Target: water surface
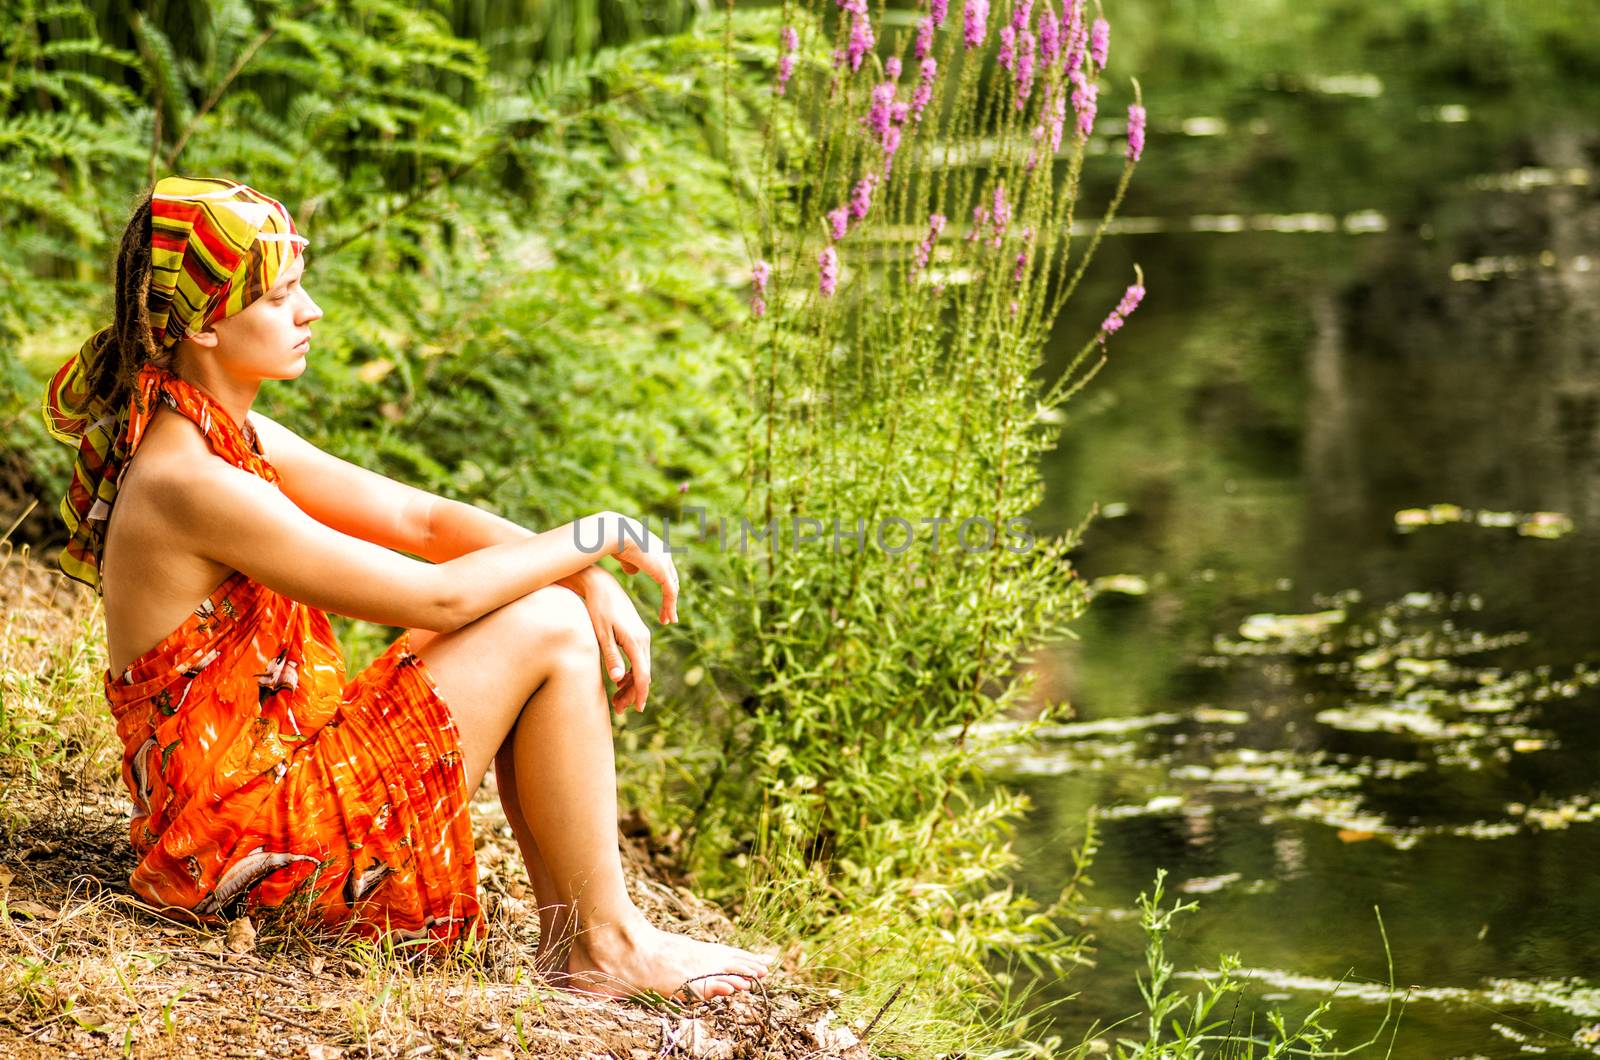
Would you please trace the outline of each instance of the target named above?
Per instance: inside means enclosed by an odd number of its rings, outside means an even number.
[[[1225,62],[1194,44],[1196,4],[1168,3],[1170,18],[1133,19],[1118,43],[1144,76],[1155,133],[1124,215],[1141,221],[1106,243],[1089,285],[1060,327],[1064,352],[1113,304],[1137,260],[1151,294],[1113,346],[1111,365],[1071,409],[1039,521],[1058,529],[1103,506],[1077,559],[1102,589],[1074,644],[1041,660],[1041,698],[1071,701],[1076,717],[1035,753],[1006,765],[1039,806],[1023,834],[1025,880],[1041,895],[1064,883],[1088,807],[1098,806],[1103,846],[1090,874],[1097,965],[1049,991],[1085,993],[1057,1010],[1065,1037],[1141,1009],[1132,971],[1144,961],[1133,900],[1163,865],[1177,894],[1200,902],[1169,943],[1180,969],[1214,969],[1219,952],[1238,952],[1252,982],[1247,1007],[1305,1012],[1350,972],[1335,1021],[1347,1046],[1378,1028],[1387,978],[1375,907],[1388,931],[1400,993],[1409,992],[1395,1057],[1589,1055],[1573,1039],[1600,1016],[1600,466],[1600,152],[1593,76],[1526,26],[1406,22],[1396,13],[1349,16],[1348,38],[1319,53],[1315,19],[1232,38]]]

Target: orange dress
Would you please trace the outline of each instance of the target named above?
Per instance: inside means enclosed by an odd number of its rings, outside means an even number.
[[[481,932],[474,852],[459,737],[451,712],[405,634],[355,679],[347,681],[341,651],[326,614],[233,572],[180,626],[118,675],[105,674],[106,691],[124,747],[123,776],[136,805],[130,835],[141,860],[129,880],[135,893],[157,906],[179,907],[203,916],[278,909],[332,926],[348,924],[369,937],[387,932],[430,943],[452,942],[464,931]],[[164,372],[152,396],[196,422],[217,455],[276,484],[280,476],[213,399],[175,375]],[[157,403],[137,401],[129,424],[130,458]]]

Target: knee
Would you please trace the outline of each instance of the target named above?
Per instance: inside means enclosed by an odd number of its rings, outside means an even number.
[[[546,586],[505,606],[508,617],[517,625],[519,638],[525,638],[531,653],[548,657],[552,654],[590,664],[599,658],[599,648],[587,610],[581,597],[565,586]]]

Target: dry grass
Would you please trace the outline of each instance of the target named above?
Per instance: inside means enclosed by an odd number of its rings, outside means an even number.
[[[294,925],[198,927],[165,919],[135,899],[125,885],[133,861],[126,834],[129,806],[117,775],[120,749],[100,692],[105,652],[98,601],[36,559],[0,540],[0,876],[0,1054],[10,1057],[511,1057],[865,1057],[870,1055],[826,996],[780,971],[764,992],[685,1006],[619,1002],[578,996],[540,983],[532,968],[538,928],[523,870],[491,785],[479,792],[473,807],[481,890],[490,923],[489,940],[434,958],[353,938],[317,937]],[[643,841],[627,840],[623,849],[635,897],[652,921],[705,938],[734,939],[737,931],[727,917],[657,870]]]

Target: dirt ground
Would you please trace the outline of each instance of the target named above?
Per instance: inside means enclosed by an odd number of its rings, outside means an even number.
[[[544,985],[532,973],[538,922],[497,801],[487,786],[474,804],[482,894],[491,925],[490,939],[475,952],[422,960],[362,941],[307,937],[300,929],[241,923],[209,928],[170,922],[138,902],[126,889],[132,860],[125,830],[128,808],[117,795],[59,789],[26,795],[10,784],[4,809],[15,827],[0,851],[0,1051],[8,1057],[395,1057],[549,1057],[864,1058],[874,1055],[831,1006],[828,993],[808,988],[779,971],[760,992],[685,1005],[582,997]],[[623,845],[636,898],[654,922],[706,937],[732,941],[732,925],[718,910],[651,872],[644,843],[628,839]]]
[[[149,1057],[460,1058],[557,1057],[848,1058],[866,1060],[875,1020],[848,1021],[835,1010],[850,999],[806,984],[794,974],[800,954],[739,936],[725,915],[670,878],[642,828],[630,827],[621,847],[636,902],[659,925],[776,953],[775,972],[757,992],[690,1004],[612,1000],[557,990],[539,979],[532,968],[539,924],[519,857],[490,780],[472,803],[481,895],[490,930],[487,940],[435,958],[353,938],[313,937],[300,925],[249,922],[200,927],[167,919],[138,901],[126,887],[133,860],[126,830],[132,806],[118,785],[104,780],[120,752],[107,718],[77,687],[100,671],[86,596],[6,541],[0,541],[0,712],[10,711],[13,738],[50,685],[82,708],[46,726],[45,751],[0,759],[0,1057]]]

